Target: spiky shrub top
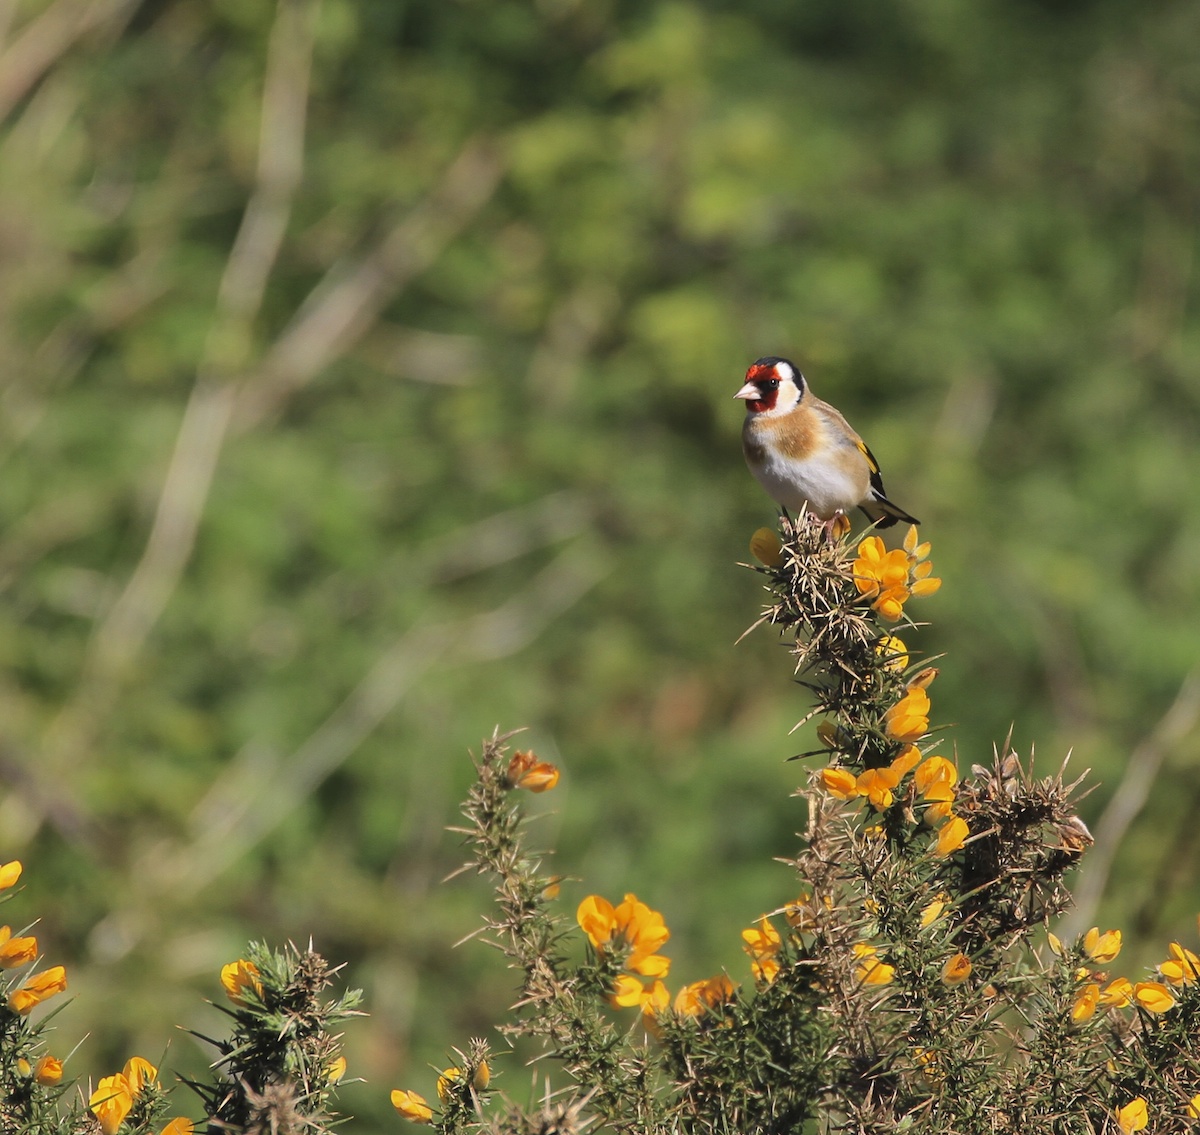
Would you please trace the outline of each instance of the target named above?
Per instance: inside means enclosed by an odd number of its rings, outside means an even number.
[[[1116,976],[1108,968],[1120,952],[1120,932],[1098,930],[1065,945],[1042,929],[1070,900],[1063,878],[1092,841],[1075,810],[1076,788],[1061,773],[1038,778],[1006,745],[963,777],[930,733],[930,688],[937,675],[903,640],[915,630],[906,605],[940,586],[915,529],[892,551],[873,535],[855,543],[829,540],[822,526],[783,518],[779,535],[762,529],[751,544],[771,598],[760,620],[790,636],[797,674],[813,696],[823,763],[800,790],[810,815],[794,865],[797,888],[742,932],[750,973],[709,976],[669,990],[668,930],[657,913],[631,893],[621,903],[587,895],[575,912],[583,949],[556,901],[560,880],[542,873],[542,855],[526,850],[514,789],[546,790],[558,776],[529,752],[508,755],[505,736],[486,742],[465,811],[472,868],[495,877],[497,906],[484,929],[522,976],[508,1036],[536,1037],[568,1077],[532,1109],[509,1101],[489,1118],[489,1089],[459,1067],[439,1084],[440,1110],[412,1091],[392,1094],[401,1114],[447,1131],[577,1132],[591,1125],[627,1132],[768,1133],[808,1130],[814,1116],[823,1131],[1035,1133],[1184,1131],[1200,1116],[1200,958],[1180,943],[1145,981]],[[487,1047],[475,1041],[473,1067],[486,1063]],[[641,1011],[631,1028],[619,1014]]]
[[[328,1108],[342,1070],[339,1024],[354,1015],[362,995],[355,989],[329,1000],[321,997],[341,967],[332,967],[310,947],[302,951],[293,945],[277,952],[260,943],[251,943],[246,957],[224,967],[221,979],[231,1006],[218,1006],[233,1020],[230,1035],[225,1040],[202,1037],[222,1054],[215,1066],[223,1076],[215,1083],[191,1083],[203,1101],[211,1124],[219,1129],[251,1135],[317,1135],[329,1131],[334,1120]]]

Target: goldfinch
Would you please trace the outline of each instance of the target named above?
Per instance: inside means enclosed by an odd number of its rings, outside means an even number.
[[[798,512],[805,509],[829,525],[839,516],[858,506],[880,529],[902,521],[916,525],[920,522],[887,499],[878,465],[870,450],[838,410],[815,396],[800,371],[787,359],[765,356],[749,366],[744,384],[734,397],[747,402],[742,437],[746,463],[768,494],[783,507]]]

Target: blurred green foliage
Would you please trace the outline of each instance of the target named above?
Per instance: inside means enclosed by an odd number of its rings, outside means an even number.
[[[964,763],[985,758],[1014,721],[1016,747],[1055,767],[1069,748],[1104,781],[1085,814],[1097,818],[1197,660],[1200,536],[1200,325],[1195,271],[1200,9],[1183,1],[987,0],[971,3],[629,0],[19,0],[3,6],[0,60],[0,751],[2,855],[26,860],[29,914],[78,997],[59,1025],[66,1044],[90,1030],[76,1074],[172,1043],[171,1065],[204,1060],[171,1026],[210,1027],[217,972],[251,938],[308,940],[351,967],[374,1015],[351,1030],[351,1111],[383,1114],[387,1088],[495,1020],[511,993],[495,956],[448,945],[477,927],[481,887],[439,883],[461,854],[446,831],[471,774],[464,752],[495,726],[530,725],[529,744],[566,770],[539,833],[590,892],[636,891],[667,916],[679,981],[743,967],[737,930],[791,895],[773,857],[794,851],[805,734],[787,735],[808,705],[768,631],[732,645],[764,601],[755,577],[734,565],[772,508],[742,466],[733,393],[753,357],[789,355],[871,442],[895,500],[921,517],[943,587],[922,646],[948,655],[933,698]],[[1200,742],[1187,727],[1162,748],[1163,770],[1115,858],[1102,917],[1142,937],[1191,932]]]

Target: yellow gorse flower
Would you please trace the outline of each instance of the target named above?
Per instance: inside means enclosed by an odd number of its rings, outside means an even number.
[[[17,883],[21,876],[23,868],[20,861],[14,860],[0,865],[0,891],[9,889]]]
[[[920,763],[914,775],[914,780],[917,790],[926,795],[939,784],[946,784],[952,787],[956,784],[958,775],[956,766],[952,762],[941,756],[930,756]]]
[[[8,1006],[15,1012],[23,1015],[28,1013],[39,1003],[66,990],[67,986],[65,968],[60,965],[48,969],[29,978],[21,988],[11,993],[8,998]]]
[[[827,748],[839,751],[846,751],[853,745],[850,737],[834,722],[825,719],[818,726],[816,731],[819,739]]]
[[[1120,953],[1122,942],[1122,935],[1120,930],[1110,930],[1101,934],[1097,927],[1092,927],[1086,934],[1084,940],[1084,951],[1093,960],[1101,964],[1106,964],[1114,960]]]
[[[1115,1109],[1114,1116],[1123,1135],[1131,1135],[1146,1128],[1148,1124],[1148,1112],[1146,1100],[1141,1097],[1136,1097],[1126,1105]]]
[[[643,984],[636,976],[629,974],[620,974],[616,977],[613,989],[608,998],[610,1004],[616,1008],[634,1007],[640,1004],[643,996],[644,990]]]
[[[658,1017],[670,1007],[671,1000],[669,992],[664,982],[660,979],[656,979],[648,989],[643,991],[639,1002],[643,1020],[647,1028],[657,1031],[658,1025]]]
[[[920,924],[921,928],[927,928],[940,917],[948,904],[949,900],[948,896],[941,894],[921,910]]]
[[[764,527],[756,530],[750,540],[749,549],[752,555],[765,566],[771,568],[777,568],[783,563],[782,544],[778,536],[773,530]]]
[[[511,786],[537,793],[548,791],[556,786],[560,777],[560,770],[550,762],[540,761],[532,751],[517,751],[512,758],[506,771],[506,780]]]
[[[909,664],[908,648],[899,637],[885,634],[875,644],[876,652],[883,656],[886,660],[884,664],[887,669],[897,672],[903,672]]]
[[[661,914],[638,900],[634,894],[626,894],[622,903],[615,907],[603,897],[596,895],[587,896],[577,909],[577,920],[597,952],[604,955],[616,941],[630,951],[624,963],[626,969],[648,977],[665,977],[669,971],[670,960],[656,953],[671,936]]]
[[[921,755],[915,745],[908,744],[903,747],[899,755],[887,766],[867,769],[857,776],[845,768],[838,766],[829,766],[819,772],[821,786],[831,795],[838,799],[852,800],[858,797],[866,797],[877,810],[886,810],[894,801],[894,790],[908,773],[921,761]]]
[[[838,799],[849,800],[856,798],[858,794],[857,780],[855,775],[842,767],[831,766],[821,770],[820,779],[823,786],[828,793]]]
[[[157,1080],[158,1069],[142,1057],[133,1056],[126,1064],[123,1070],[123,1074],[129,1086],[130,1090],[135,1096],[148,1086],[153,1085]]]
[[[859,963],[855,971],[857,980],[864,985],[886,985],[894,980],[895,966],[879,961],[875,947],[867,943],[858,943],[853,946],[853,952]]]
[[[35,960],[37,956],[38,946],[36,937],[30,936],[12,938],[10,926],[2,926],[0,930],[0,968],[8,969],[23,966]]]
[[[1072,1020],[1079,1024],[1088,1020],[1094,1015],[1100,1000],[1100,986],[1095,983],[1088,983],[1081,988],[1076,995],[1073,1004],[1071,1014]]]
[[[925,811],[925,820],[932,825],[936,825],[952,814],[956,793],[955,788],[944,781],[938,781],[927,790],[923,797],[928,806]]]
[[[879,810],[884,810],[891,806],[894,798],[892,790],[899,784],[902,774],[891,767],[867,769],[856,778],[856,789],[859,795],[866,796],[871,804]]]
[[[1122,977],[1113,980],[1099,993],[1099,1003],[1110,1007],[1123,1008],[1131,1003],[1133,995],[1133,984],[1129,979]]]
[[[889,738],[904,742],[915,742],[925,735],[929,727],[930,698],[923,687],[918,686],[909,689],[899,702],[885,712],[885,729]]]
[[[346,1073],[347,1064],[345,1056],[337,1056],[325,1065],[325,1080],[331,1083],[338,1083]]]
[[[1133,1000],[1141,1007],[1154,1014],[1162,1014],[1173,1008],[1176,1002],[1169,988],[1164,984],[1157,982],[1137,982],[1133,988]]]
[[[439,1100],[444,1106],[451,1100],[454,1083],[462,1078],[462,1070],[457,1067],[451,1067],[444,1070],[440,1075],[437,1081],[436,1089]]]
[[[1193,1119],[1200,1119],[1200,1093],[1191,1098],[1187,1106],[1186,1111],[1188,1118]]]
[[[154,1084],[157,1079],[157,1068],[143,1058],[134,1056],[126,1064],[123,1072],[102,1078],[89,1100],[89,1107],[100,1123],[105,1135],[114,1135],[124,1121],[132,1107],[135,1097],[146,1088]],[[61,1064],[58,1071],[61,1077]]]
[[[770,985],[777,977],[781,967],[779,961],[773,957],[766,957],[752,961],[751,966],[752,975],[760,986]]]
[[[752,972],[758,984],[767,985],[774,981],[780,970],[780,965],[776,956],[781,948],[782,942],[780,934],[764,914],[755,926],[742,931],[743,949],[750,955]]]
[[[132,1107],[133,1095],[128,1081],[122,1073],[101,1078],[89,1101],[89,1108],[98,1120],[105,1135],[115,1135]]]
[[[743,948],[752,958],[757,959],[775,956],[781,948],[782,942],[780,934],[764,914],[755,926],[742,931],[741,935],[744,943]]]
[[[676,996],[673,1006],[675,1012],[684,1016],[696,1016],[708,1009],[730,1001],[736,992],[736,986],[725,974],[685,985]]]
[[[922,757],[919,749],[914,744],[908,744],[903,747],[900,754],[891,762],[890,768],[902,778],[921,763]]]
[[[185,1117],[174,1117],[163,1128],[159,1135],[193,1135],[194,1131],[194,1123],[189,1119]]]
[[[942,983],[948,986],[955,986],[962,983],[970,974],[973,968],[970,959],[960,951],[947,960],[942,969],[941,978]]]
[[[934,853],[940,857],[946,857],[962,847],[969,833],[969,827],[966,821],[957,816],[951,816],[943,825],[939,831]]]
[[[403,1117],[413,1122],[424,1123],[432,1123],[432,1110],[423,1096],[411,1090],[394,1089],[390,1094],[390,1101],[397,1112]]]
[[[258,967],[253,963],[244,959],[238,959],[237,961],[224,965],[221,970],[220,981],[230,1001],[237,1005],[244,1005],[246,991],[253,990],[257,997],[261,998],[263,990]]]
[[[325,1069],[326,1079],[331,1084],[339,1082],[344,1076],[348,1066],[347,1061],[345,1056],[338,1056],[327,1064]]]
[[[1177,942],[1172,942],[1169,947],[1170,958],[1159,965],[1159,970],[1169,983],[1176,986],[1192,984],[1200,974],[1200,957]]]
[[[61,1081],[63,1074],[63,1066],[61,1061],[51,1055],[47,1054],[42,1056],[32,1070],[32,1074],[39,1084],[46,1086],[52,1086],[57,1084]]]

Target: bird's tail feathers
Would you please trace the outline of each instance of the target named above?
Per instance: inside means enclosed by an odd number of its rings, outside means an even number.
[[[880,528],[890,527],[901,521],[918,526],[921,522],[881,495],[876,495],[870,503],[860,506],[862,512]]]

